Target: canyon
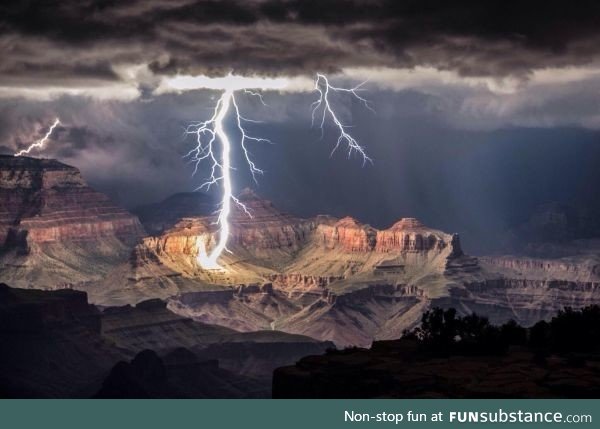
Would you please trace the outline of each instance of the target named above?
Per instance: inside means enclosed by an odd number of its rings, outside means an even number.
[[[228,249],[219,260],[223,270],[203,270],[196,261],[200,242],[210,249],[215,243],[216,231],[213,199],[200,193],[178,194],[159,203],[135,209],[138,217],[112,204],[109,199],[87,186],[76,169],[52,160],[4,157],[0,161],[2,211],[0,221],[2,235],[0,280],[15,287],[46,289],[70,288],[85,291],[91,303],[103,308],[129,306],[155,299],[162,300],[169,312],[194,321],[247,333],[269,331],[306,336],[341,347],[354,346],[368,347],[373,341],[399,338],[403,331],[418,325],[422,313],[431,307],[455,308],[464,315],[476,311],[498,324],[513,319],[525,326],[550,317],[565,306],[579,307],[600,302],[600,261],[593,250],[566,257],[547,259],[507,256],[472,257],[463,252],[459,236],[434,229],[413,218],[403,218],[384,229],[378,229],[350,217],[336,218],[325,214],[303,219],[283,212],[248,188],[238,196],[251,215],[236,206],[232,213]]]
[[[153,297],[162,297],[173,312],[201,322],[214,324],[245,332],[272,329],[332,342],[338,347],[357,346],[368,347],[373,341],[399,338],[403,331],[418,324],[422,313],[431,307],[454,308],[465,315],[474,312],[486,315],[496,324],[512,319],[526,326],[550,317],[567,305],[576,308],[600,302],[598,261],[588,254],[574,257],[548,260],[518,257],[473,257],[463,253],[459,236],[428,228],[415,218],[397,220],[389,229],[379,230],[349,217],[339,219],[322,215],[304,220],[282,212],[250,190],[245,190],[239,197],[248,207],[252,218],[237,208],[232,216],[229,249],[221,258],[225,270],[202,270],[197,263],[198,242],[215,243],[214,216],[186,217],[161,233],[144,239],[135,247],[129,260],[119,266],[107,280],[78,286],[89,293],[93,301],[108,304],[130,304]]]

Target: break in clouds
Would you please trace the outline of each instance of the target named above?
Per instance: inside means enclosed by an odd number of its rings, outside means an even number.
[[[16,99],[53,101],[47,110],[62,110],[61,97],[86,97],[107,101],[157,100],[158,95],[179,91],[168,84],[177,76],[222,76],[230,73],[246,76],[290,78],[289,91],[310,91],[315,72],[327,72],[340,80],[361,81],[368,78],[370,91],[419,91],[431,99],[424,109],[425,115],[432,112],[452,124],[472,128],[514,125],[534,126],[575,125],[594,128],[600,126],[597,110],[598,86],[600,79],[600,36],[597,31],[600,8],[595,2],[579,2],[577,6],[564,1],[495,2],[459,1],[332,0],[328,1],[141,0],[128,2],[96,0],[68,1],[6,1],[0,7],[0,97],[4,106]],[[2,140],[2,145],[13,147],[17,141]],[[26,133],[25,129],[13,129],[15,134]],[[32,120],[47,120],[32,114]]]

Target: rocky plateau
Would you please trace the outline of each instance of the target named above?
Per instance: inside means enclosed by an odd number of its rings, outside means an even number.
[[[214,218],[210,216],[186,217],[160,234],[144,238],[135,248],[129,261],[119,266],[107,282],[92,282],[84,287],[93,299],[103,303],[124,304],[160,295],[172,311],[201,322],[219,325],[246,332],[269,329],[304,335],[334,343],[338,346],[369,346],[373,341],[399,338],[404,330],[417,324],[423,311],[434,306],[457,308],[463,315],[475,311],[498,323],[513,319],[526,326],[550,317],[566,306],[578,307],[600,302],[598,265],[590,255],[548,260],[518,257],[471,257],[463,253],[458,236],[429,228],[413,217],[401,219],[388,228],[379,230],[349,217],[338,219],[328,216],[301,219],[278,211],[272,203],[247,190],[239,196],[252,213],[251,219],[241,210],[235,210],[231,224],[230,252],[222,255],[223,270],[202,270],[196,262],[199,242],[214,244]]]
[[[598,253],[592,250],[567,257],[551,259],[516,257],[473,257],[463,253],[459,236],[430,228],[415,218],[403,218],[384,229],[378,229],[350,217],[338,218],[322,215],[304,219],[284,213],[249,189],[237,196],[248,207],[251,217],[237,207],[232,214],[228,249],[219,260],[223,270],[203,270],[196,261],[200,242],[211,248],[216,238],[214,210],[210,197],[181,193],[160,203],[136,209],[145,226],[133,215],[111,203],[106,197],[87,186],[76,169],[52,160],[4,157],[0,161],[1,236],[2,242],[0,279],[12,286],[57,289],[66,287],[87,291],[91,303],[104,307],[132,305],[151,299],[162,299],[170,312],[199,323],[219,326],[241,332],[271,331],[302,335],[339,346],[369,346],[373,341],[399,338],[403,331],[419,323],[421,313],[432,306],[453,307],[465,315],[476,310],[498,324],[512,318],[525,326],[550,317],[565,306],[579,307],[600,302],[600,274]]]

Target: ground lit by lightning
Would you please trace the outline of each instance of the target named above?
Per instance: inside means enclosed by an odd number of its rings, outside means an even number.
[[[185,131],[186,135],[194,135],[196,144],[187,155],[195,165],[194,170],[195,175],[203,161],[208,163],[210,173],[206,181],[197,188],[209,190],[211,186],[218,184],[222,185],[223,190],[216,222],[219,229],[216,243],[209,252],[207,243],[199,240],[197,262],[203,269],[223,269],[218,261],[224,251],[228,251],[227,244],[230,233],[229,217],[232,209],[232,204],[238,205],[249,217],[253,216],[244,204],[234,196],[231,174],[231,140],[224,127],[224,121],[230,111],[234,116],[235,122],[240,134],[239,143],[252,177],[256,181],[256,176],[264,172],[255,165],[248,148],[248,142],[269,142],[268,139],[251,136],[245,131],[244,124],[250,122],[257,122],[242,115],[236,100],[236,91],[241,91],[245,94],[259,97],[263,104],[262,96],[258,91],[264,89],[280,89],[285,85],[285,81],[246,81],[242,78],[230,75],[228,79],[223,77],[223,91],[215,107],[212,115],[208,120],[190,124]],[[319,97],[312,105],[312,124],[316,119],[323,137],[325,122],[329,119],[338,133],[337,141],[333,148],[332,155],[342,144],[347,146],[349,157],[355,152],[362,157],[363,163],[371,162],[364,149],[348,131],[349,125],[342,123],[331,102],[330,93],[345,93],[354,97],[372,111],[367,101],[357,93],[363,84],[350,88],[342,88],[331,85],[327,77],[319,73],[315,78],[314,88]]]
[[[49,129],[42,139],[38,140],[37,142],[33,143],[25,149],[18,152],[14,154],[15,157],[29,154],[33,149],[41,149],[49,139],[54,130],[60,123],[59,118],[56,118],[54,122]]]

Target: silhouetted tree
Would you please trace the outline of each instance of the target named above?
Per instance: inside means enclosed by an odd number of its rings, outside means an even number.
[[[600,307],[596,305],[577,310],[568,307],[558,313],[550,322],[550,347],[553,351],[562,352],[590,352],[598,349],[600,345]]]
[[[516,321],[511,319],[510,321],[500,326],[500,334],[503,342],[509,345],[527,345],[527,329],[519,325]]]
[[[550,325],[545,321],[541,321],[536,323],[533,327],[529,328],[529,344],[536,348],[547,348],[549,344],[550,334]]]
[[[438,307],[423,313],[421,325],[413,330],[405,333],[406,338],[415,338],[420,342],[425,350],[436,355],[465,354],[495,354],[504,351],[506,345],[501,341],[500,330],[490,324],[488,319],[474,314],[462,317],[457,316],[456,310],[452,308],[445,310]]]
[[[544,362],[547,355],[551,353],[580,353],[600,350],[600,306],[594,305],[576,311],[568,307],[561,311],[549,322],[541,321],[528,329],[522,327],[512,320],[500,326],[491,325],[488,319],[474,313],[463,317],[458,316],[456,310],[452,308],[446,310],[439,308],[434,308],[422,314],[422,322],[420,326],[410,331],[405,331],[404,337],[417,340],[422,351],[438,356],[445,356],[454,354],[475,355],[504,353],[512,345],[528,346],[533,348],[540,363]],[[576,356],[570,356],[573,363],[582,361]]]

